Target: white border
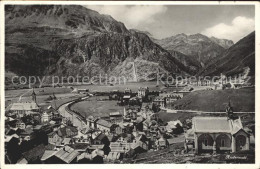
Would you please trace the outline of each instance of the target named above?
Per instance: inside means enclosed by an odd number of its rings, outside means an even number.
[[[227,2],[223,1],[209,2],[195,2],[189,1],[185,2],[153,1],[152,2],[146,1],[0,1],[0,19],[1,23],[0,28],[1,33],[0,36],[1,39],[0,44],[0,58],[0,83],[1,89],[0,93],[1,99],[1,139],[0,156],[1,154],[1,164],[0,168],[13,169],[18,168],[16,169],[26,168],[24,169],[45,168],[45,167],[52,168],[58,168],[56,167],[67,168],[76,167],[79,169],[88,168],[92,169],[101,168],[106,168],[111,169],[124,167],[124,169],[141,168],[157,169],[162,167],[166,169],[171,169],[175,167],[186,169],[187,168],[213,168],[217,169],[221,168],[236,169],[260,169],[260,157],[259,144],[260,124],[259,126],[260,117],[259,113],[260,107],[257,103],[260,103],[260,94],[259,96],[260,83],[259,79],[260,73],[260,67],[257,66],[260,64],[260,58],[257,57],[260,53],[260,38],[258,35],[258,30],[260,30],[260,2],[233,2],[231,1]],[[28,165],[5,165],[4,162],[4,106],[5,102],[4,91],[4,30],[4,4],[61,4],[65,5],[66,4],[70,5],[74,4],[83,5],[255,5],[255,17],[256,47],[256,51],[255,56],[256,60],[256,67],[255,88],[256,94],[255,101],[256,105],[255,116],[256,135],[255,139],[256,147],[256,159],[255,164],[142,164],[122,164],[118,165],[116,164],[78,164],[62,165],[52,164],[44,165],[40,164]]]

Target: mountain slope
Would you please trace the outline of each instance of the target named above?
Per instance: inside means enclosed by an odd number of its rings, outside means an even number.
[[[243,74],[247,74],[251,76],[255,76],[255,32],[253,32],[248,35],[239,41],[227,50],[225,52],[222,56],[214,60],[207,66],[206,66],[204,70],[199,73],[199,74],[204,75],[208,75],[212,76],[214,75],[218,75],[222,73],[228,76],[232,76],[237,75],[241,73]]]
[[[223,39],[219,39],[215,37],[213,37],[209,38],[217,44],[221,46],[226,49],[227,49],[233,45],[234,45],[233,41],[231,40]]]
[[[211,39],[206,36],[201,34],[187,35],[182,33],[171,37],[160,40],[155,40],[155,42],[167,50],[172,50],[180,52],[188,56],[192,57],[192,60],[196,60],[199,64],[198,66],[204,67],[210,60],[217,57],[223,53],[225,49],[220,45]]]
[[[190,74],[190,69],[186,67],[174,57],[169,52],[153,42],[146,34],[131,30],[127,30],[123,23],[118,22],[108,15],[102,15],[94,11],[81,6],[73,5],[40,5],[32,6],[30,5],[16,6],[7,5],[5,9],[6,34],[5,38],[6,48],[5,52],[6,62],[6,70],[19,75],[57,75],[61,76],[76,75],[87,75],[91,77],[100,74],[108,73],[110,75],[118,75],[125,74],[130,80],[132,71],[123,70],[125,62],[136,62],[137,69],[143,66],[147,68],[146,72],[142,71],[138,72],[140,77],[148,77],[152,74],[156,74],[158,70],[171,73],[183,74]]]

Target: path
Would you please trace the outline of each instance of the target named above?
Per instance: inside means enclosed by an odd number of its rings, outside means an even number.
[[[83,117],[81,117],[73,112],[69,110],[68,106],[74,102],[75,101],[71,101],[71,102],[66,103],[62,105],[58,108],[58,110],[63,117],[71,121],[74,126],[78,127],[79,130],[80,128],[80,130],[86,127],[86,125],[82,118]]]

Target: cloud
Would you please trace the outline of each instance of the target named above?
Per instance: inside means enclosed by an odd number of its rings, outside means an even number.
[[[203,32],[202,30],[202,34],[209,36],[213,36],[218,38],[229,39],[234,41],[235,42],[236,42],[241,39],[248,34],[255,30],[255,23],[254,19],[241,16],[238,16],[231,21],[233,22],[229,25],[225,24],[226,23],[221,23],[214,26],[206,29]]]
[[[167,9],[167,7],[163,6],[147,6],[149,5],[141,6],[142,5],[133,6],[119,5],[121,6],[115,5],[117,6],[103,5],[95,6],[97,5],[88,5],[86,7],[96,11],[102,14],[106,14],[110,15],[115,19],[122,22],[126,25],[127,28],[134,28],[144,23],[153,23],[155,20],[155,16],[159,14],[165,13]]]

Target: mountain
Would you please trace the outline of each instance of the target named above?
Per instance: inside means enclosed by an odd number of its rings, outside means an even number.
[[[222,56],[213,60],[211,60],[213,61],[204,68],[199,74],[203,75],[207,75],[211,76],[216,75],[220,75],[220,73],[222,73],[228,76],[234,76],[239,74],[248,75],[254,77],[255,75],[255,32],[253,32],[248,35],[240,40],[224,52]]]
[[[223,39],[219,39],[215,37],[211,37],[210,39],[217,44],[223,47],[223,48],[227,49],[233,45],[234,45],[233,41],[231,40]]]
[[[209,61],[221,55],[225,50],[224,45],[219,45],[222,43],[229,45],[231,44],[227,43],[223,43],[227,41],[223,40],[217,40],[216,38],[213,40],[204,35],[201,34],[187,35],[183,33],[182,34],[178,34],[174,36],[159,40],[158,40],[153,41],[158,44],[168,51],[172,50],[180,52],[188,56],[192,57],[192,60],[195,60],[200,64],[196,66],[199,66],[204,67]]]
[[[78,5],[5,5],[5,70],[15,74],[28,76],[31,75],[44,75],[73,76],[77,75],[93,77],[99,74],[106,74],[120,76],[126,76],[128,80],[139,79],[151,80],[156,77],[157,71],[184,75],[193,73],[192,69],[188,68],[166,50],[151,40],[146,34],[132,30],[128,30],[123,23],[117,21],[110,16],[106,15],[102,15],[97,12]],[[134,68],[137,72],[133,73]]]

